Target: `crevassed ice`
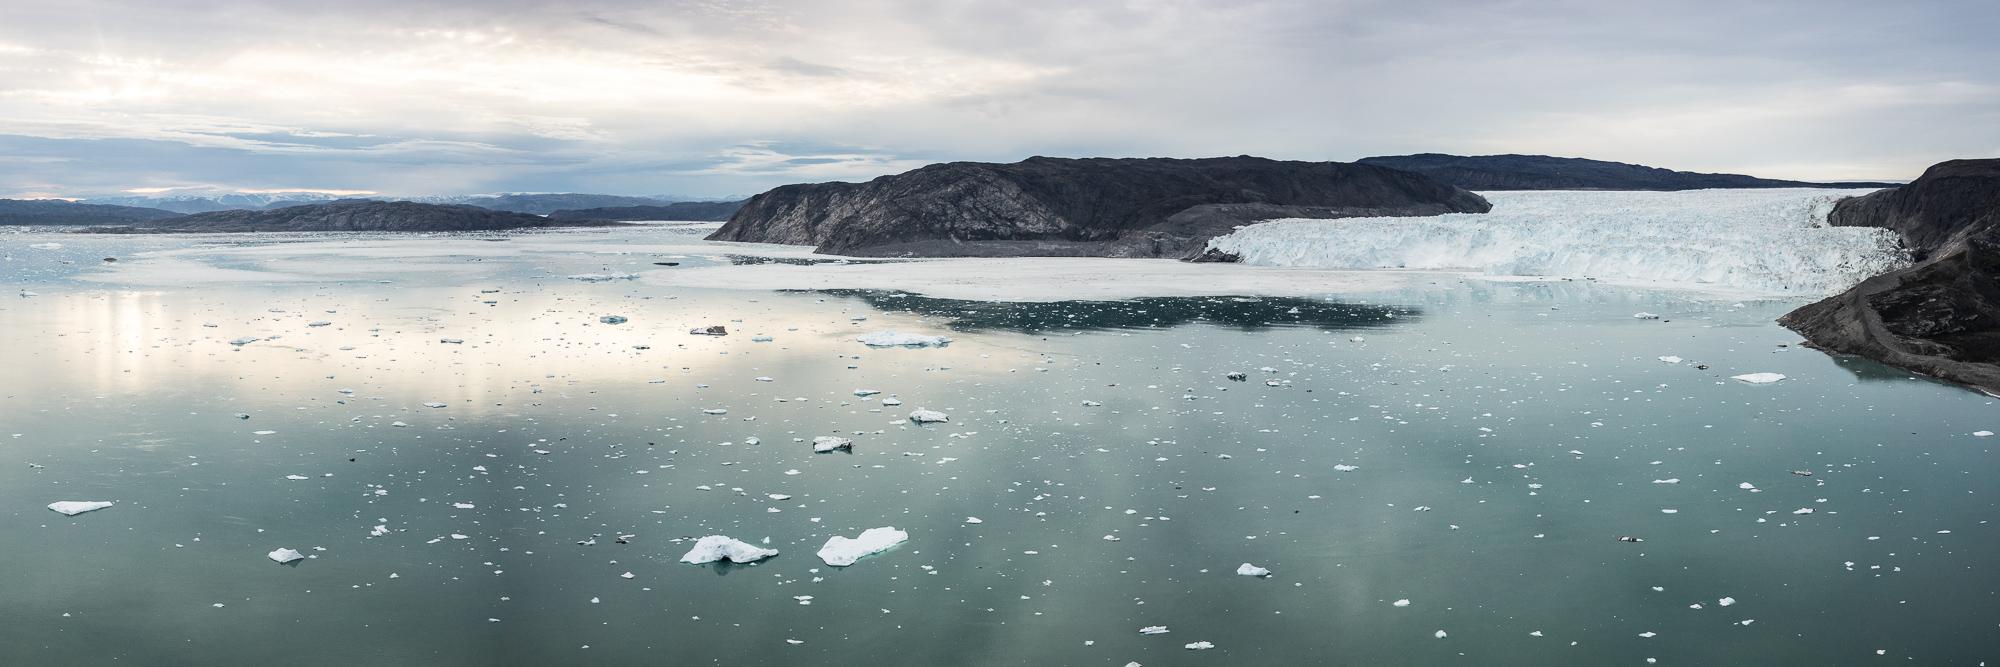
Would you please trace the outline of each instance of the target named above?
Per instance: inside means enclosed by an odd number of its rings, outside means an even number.
[[[1568,277],[1791,294],[1827,294],[1843,290],[1868,277],[1909,263],[1894,233],[1883,229],[1826,226],[1826,218],[1836,200],[1871,190],[1769,189],[1668,192],[1597,192],[1561,191],[1481,193],[1494,204],[1491,213],[1394,218],[1357,218],[1330,220],[1278,220],[1248,226],[1210,242],[1210,247],[1239,255],[1248,264],[1351,269],[1389,268],[1475,271],[1495,275]]]

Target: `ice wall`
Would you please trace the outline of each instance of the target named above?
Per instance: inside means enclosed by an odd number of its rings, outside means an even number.
[[[1249,264],[1350,269],[1394,268],[1473,271],[1496,275],[1594,278],[1608,281],[1716,288],[1764,293],[1818,295],[1840,291],[1870,276],[1908,263],[1894,233],[1880,229],[1827,227],[1824,220],[1836,200],[1869,190],[1773,189],[1670,192],[1482,192],[1494,205],[1491,213],[1408,218],[1357,218],[1330,220],[1279,220],[1251,225],[1210,242],[1211,247],[1239,255]]]

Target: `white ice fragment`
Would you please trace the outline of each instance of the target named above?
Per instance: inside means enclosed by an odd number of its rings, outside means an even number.
[[[1343,464],[1335,464],[1333,467],[1334,470],[1340,472],[1350,472],[1358,470],[1358,466]]]
[[[288,548],[279,548],[268,553],[266,556],[275,562],[282,564],[287,564],[305,559],[305,557],[302,553],[294,549]]]
[[[1139,633],[1143,635],[1156,635],[1169,633],[1167,626],[1147,626],[1139,629]]]
[[[1994,435],[1994,431],[1982,430],[1973,432],[1972,435],[1976,437],[1990,437]]]
[[[964,523],[969,524],[979,524],[983,523],[983,520],[977,517],[971,517],[969,516],[964,519]]]
[[[1648,312],[1639,312],[1632,315],[1632,318],[1646,320],[1657,320],[1661,318],[1660,315]]]
[[[1672,364],[1679,364],[1684,360],[1677,356],[1668,355],[1666,356],[1659,356],[1658,360],[1665,363]]]
[[[59,501],[48,504],[47,509],[69,516],[74,516],[82,513],[94,511],[111,507],[115,504],[110,501]]]
[[[829,436],[816,436],[813,441],[813,448],[816,453],[826,453],[838,450],[846,450],[852,452],[852,439]]]
[[[885,551],[908,540],[908,534],[892,527],[882,527],[865,530],[858,537],[852,539],[837,535],[831,537],[816,554],[829,566],[843,567],[851,565],[863,557]]]
[[[635,280],[639,278],[638,274],[577,274],[566,276],[566,278],[584,282],[604,282],[618,280]]]
[[[1244,563],[1239,566],[1235,573],[1242,576],[1265,577],[1270,575],[1271,571],[1266,568],[1256,566],[1250,563]]]
[[[1440,629],[1434,633],[1434,637],[1440,639],[1446,638],[1448,636],[1445,630]]]
[[[689,552],[679,560],[684,563],[701,564],[727,559],[734,563],[748,563],[777,555],[779,551],[760,547],[722,535],[711,535],[700,538]]]
[[[1732,597],[1725,597],[1718,599],[1718,606],[1730,606],[1736,603],[1736,600]]]
[[[913,422],[921,424],[926,423],[937,423],[949,421],[949,416],[945,413],[937,411],[920,408],[910,412],[908,419]]]
[[[1215,646],[1213,643],[1206,641],[1198,641],[1191,643],[1185,644],[1184,648],[1188,650],[1204,650],[1211,649]]]
[[[1406,607],[1410,606],[1411,602],[1409,599],[1398,599],[1392,603],[1393,606],[1398,607]]]
[[[600,323],[613,325],[626,323],[629,319],[625,317],[617,315],[606,315],[599,318]]]
[[[1788,378],[1784,374],[1764,372],[1765,373],[1754,373],[1732,376],[1732,379],[1753,384],[1759,384],[1774,383]]]
[[[910,334],[893,331],[879,331],[865,334],[855,338],[858,342],[871,347],[941,347],[949,344],[952,340],[942,336],[929,336],[917,334]]]

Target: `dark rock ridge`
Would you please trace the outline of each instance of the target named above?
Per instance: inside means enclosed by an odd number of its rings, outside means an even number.
[[[623,206],[554,211],[548,217],[560,220],[586,219],[591,220],[648,221],[726,221],[744,205],[743,200],[720,202],[679,202],[663,205]]]
[[[0,199],[0,226],[27,225],[83,225],[128,224],[175,217],[181,214],[158,209],[127,206],[77,203],[64,200],[30,200]]]
[[[1813,345],[1830,351],[1860,356],[1971,386],[1990,394],[2000,394],[2000,159],[1951,160],[1934,166],[1909,185],[1839,201],[1829,219],[1834,225],[1883,227],[1898,232],[1919,262],[1912,266],[1875,276],[1847,291],[1788,313],[1779,322],[1804,336]]]
[[[265,211],[235,210],[201,213],[121,227],[95,227],[79,231],[98,233],[195,233],[363,231],[422,232],[482,231],[533,228],[616,225],[614,222],[581,220],[559,221],[535,215],[491,210],[472,206],[426,204],[401,201],[341,200]]]
[[[1688,172],[1609,161],[1532,155],[1463,156],[1427,153],[1423,154],[1361,158],[1357,163],[1382,166],[1420,173],[1468,190],[1483,191],[1508,190],[1635,190],[1668,191],[1703,189],[1781,188],[1809,187],[1828,188],[1895,187],[1895,183],[1865,182],[1820,183],[1766,179],[1743,175]]]
[[[1112,158],[1071,159],[1036,157],[1012,164],[962,162],[938,164],[865,182],[786,185],[751,198],[710,240],[812,245],[818,252],[870,256],[1061,256],[1178,257],[1200,253],[1208,239],[1260,220],[1290,217],[1412,216],[1490,211],[1490,204],[1475,194],[1416,174],[1375,166],[1327,162],[1291,162],[1244,156],[1206,159]]]

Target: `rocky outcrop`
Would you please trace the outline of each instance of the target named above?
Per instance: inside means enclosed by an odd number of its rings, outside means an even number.
[[[1411,155],[1367,157],[1356,162],[1417,172],[1468,190],[1481,191],[1508,190],[1635,190],[1668,191],[1704,189],[1781,188],[1809,187],[1842,188],[1895,187],[1894,183],[1862,182],[1819,183],[1766,179],[1743,175],[1688,172],[1631,164],[1587,159],[1529,155],[1463,156],[1428,153]]]
[[[1070,159],[1035,157],[1014,164],[947,162],[863,183],[826,183],[783,186],[751,198],[710,240],[812,245],[818,252],[870,256],[1043,256],[1180,257],[1201,252],[1207,240],[1241,225],[1274,218],[1421,215],[1490,211],[1490,204],[1473,193],[1415,174],[1381,167],[1327,162],[1290,162],[1251,157],[1195,159]]]
[[[1798,309],[1782,317],[1779,322],[1804,336],[1813,345],[1831,351],[1856,355],[1968,385],[1991,394],[2000,394],[2000,159],[1953,160],[1933,166],[1921,177],[1906,186],[1840,201],[1828,220],[1835,225],[1881,227],[1897,231],[1918,261],[1915,265],[1870,278],[1848,291]]]
[[[491,210],[472,206],[424,204],[403,201],[341,200],[333,202],[262,211],[232,210],[195,214],[121,227],[94,227],[79,231],[98,233],[189,233],[370,231],[375,232],[437,232],[486,231],[531,228],[615,225],[619,223],[594,220],[559,221],[535,215]]]
[[[84,225],[129,224],[176,217],[181,214],[159,209],[114,205],[76,203],[64,200],[28,200],[0,199],[0,226],[31,225]]]
[[[549,214],[550,218],[561,220],[673,221],[726,221],[744,205],[743,200],[719,202],[679,202],[663,205],[605,207],[556,211]]]

